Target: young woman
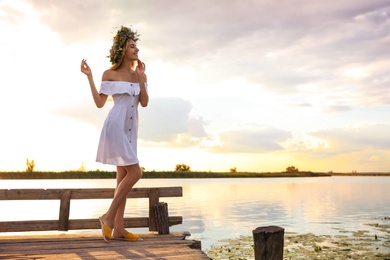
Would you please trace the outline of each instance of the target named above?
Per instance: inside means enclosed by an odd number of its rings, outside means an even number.
[[[117,184],[114,197],[110,206],[107,212],[99,218],[100,223],[104,240],[109,243],[110,239],[139,240],[138,236],[128,232],[124,227],[124,213],[127,195],[141,177],[142,173],[137,156],[138,104],[143,107],[147,106],[149,99],[147,91],[147,78],[145,72],[145,64],[139,60],[137,44],[139,34],[130,28],[122,26],[115,35],[109,57],[112,64],[112,67],[103,73],[100,91],[98,92],[95,86],[91,70],[84,58],[81,63],[81,71],[87,76],[94,101],[97,107],[100,108],[104,106],[108,96],[112,96],[114,104],[105,121],[102,130],[98,147],[96,161],[105,164],[116,165],[117,175]]]

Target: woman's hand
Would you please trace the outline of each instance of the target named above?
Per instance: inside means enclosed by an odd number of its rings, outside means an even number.
[[[142,61],[138,59],[137,62],[136,72],[139,76],[144,75],[146,69],[145,65]]]
[[[85,59],[83,59],[81,63],[81,72],[87,75],[88,76],[92,76],[92,72]]]
[[[145,64],[140,60],[138,58],[137,63],[137,65],[135,70],[138,76],[140,81],[146,82],[146,76],[145,72],[146,68]]]

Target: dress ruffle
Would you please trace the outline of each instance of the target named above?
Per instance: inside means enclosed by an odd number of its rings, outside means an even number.
[[[140,92],[140,88],[139,83],[134,83],[123,81],[102,81],[99,93],[112,96],[113,95],[117,94],[121,94],[138,95]],[[146,82],[144,86],[147,86]]]

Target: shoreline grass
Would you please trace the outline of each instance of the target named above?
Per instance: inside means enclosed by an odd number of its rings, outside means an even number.
[[[279,178],[302,177],[320,177],[343,176],[390,176],[390,173],[323,173],[306,171],[304,172],[218,172],[186,171],[143,171],[143,178],[148,179],[157,178]],[[116,171],[103,171],[97,170],[95,171],[63,171],[59,172],[49,171],[40,171],[28,172],[20,171],[0,172],[0,179],[112,179],[116,178]]]
[[[144,171],[142,178],[148,179],[149,178],[225,178],[259,178],[282,177],[316,177],[331,176],[330,174],[324,173],[302,172],[286,173],[288,172],[268,172],[264,173],[252,172],[208,172],[186,171]],[[116,178],[116,172],[112,171],[75,171],[53,172],[40,172],[0,172],[0,179],[105,179]]]

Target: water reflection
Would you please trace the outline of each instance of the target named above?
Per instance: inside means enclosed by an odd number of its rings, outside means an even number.
[[[172,227],[171,231],[188,231],[192,234],[192,238],[202,240],[202,249],[207,249],[212,244],[223,238],[234,238],[240,235],[251,235],[252,230],[260,226],[277,225],[285,228],[286,232],[310,233],[319,234],[337,234],[340,229],[351,230],[365,229],[370,230],[366,223],[380,222],[383,217],[390,216],[388,204],[390,200],[390,195],[387,191],[390,181],[389,177],[323,177],[319,178],[227,179],[142,179],[136,187],[182,186],[184,196],[180,198],[160,198],[168,204],[170,215],[182,215],[184,221],[182,225]],[[13,220],[58,219],[59,201],[0,201],[2,209],[7,209],[0,212],[0,221]],[[115,188],[115,180],[0,180],[0,188]],[[109,207],[110,200],[72,200],[70,217],[75,219],[82,218],[92,218],[101,215]],[[131,199],[127,201],[126,217],[146,216],[148,211],[148,199]],[[138,229],[134,232],[147,232],[147,229]],[[82,232],[99,232],[94,230]]]

